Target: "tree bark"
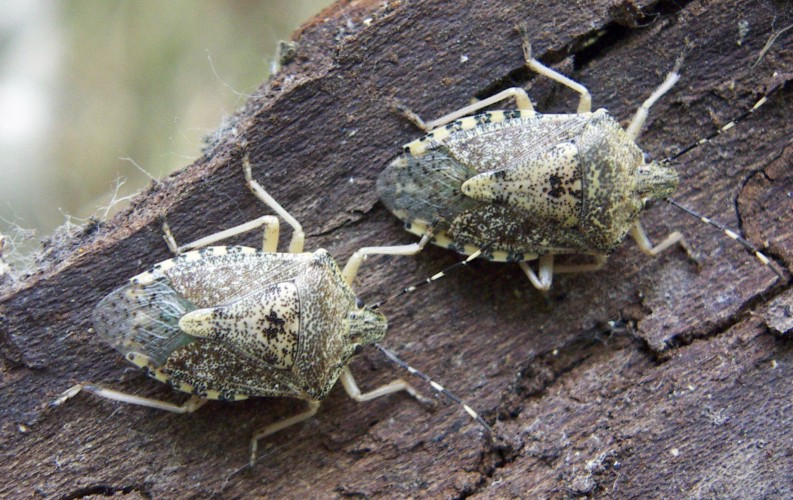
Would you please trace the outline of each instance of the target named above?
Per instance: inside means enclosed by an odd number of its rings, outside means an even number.
[[[622,245],[599,273],[557,275],[547,295],[536,292],[516,265],[481,262],[389,304],[383,310],[391,322],[384,344],[461,396],[491,423],[498,438],[491,444],[458,406],[440,400],[433,412],[402,393],[359,405],[335,389],[314,419],[266,439],[256,468],[244,472],[249,436],[269,423],[302,410],[302,401],[262,398],[236,403],[211,402],[193,415],[180,416],[82,395],[51,411],[45,405],[74,382],[87,380],[136,394],[179,402],[181,396],[132,367],[90,331],[92,307],[129,277],[169,257],[159,230],[164,217],[182,243],[258,216],[267,210],[244,188],[239,143],[245,138],[257,178],[305,227],[308,251],[325,248],[342,263],[359,247],[415,241],[377,200],[374,183],[385,164],[419,133],[389,107],[395,97],[425,118],[433,118],[512,85],[525,85],[539,112],[573,112],[578,96],[523,69],[518,24],[526,24],[536,56],[588,87],[595,108],[605,107],[624,124],[685,52],[681,82],[653,108],[639,144],[651,157],[662,158],[723,124],[756,102],[768,88],[792,78],[791,30],[766,45],[793,20],[789,2],[733,0],[706,2],[594,1],[585,9],[567,2],[367,1],[338,2],[296,33],[297,54],[212,140],[203,158],[140,194],[128,211],[48,244],[38,273],[3,291],[0,308],[2,450],[0,496],[74,498],[119,492],[158,498],[343,496],[512,497],[610,496],[615,497],[785,497],[793,490],[793,346],[790,335],[793,298],[789,280],[781,280],[721,233],[662,203],[647,208],[642,218],[654,242],[676,229],[684,233],[699,261],[674,248],[654,259],[637,252],[633,241]],[[793,241],[791,93],[784,87],[758,112],[724,136],[680,159],[678,201],[741,232],[789,274]],[[356,287],[361,297],[371,303],[460,259],[453,253],[433,246],[415,257],[374,257],[364,264]],[[365,389],[405,375],[369,349],[350,364]],[[240,241],[256,247],[259,234]]]

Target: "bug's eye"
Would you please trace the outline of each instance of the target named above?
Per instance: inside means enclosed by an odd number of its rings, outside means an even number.
[[[360,298],[356,297],[356,307],[359,308],[359,309],[364,307],[365,306],[365,302]]]
[[[363,350],[363,346],[359,344],[360,345],[356,345],[354,349],[354,355],[359,355]]]

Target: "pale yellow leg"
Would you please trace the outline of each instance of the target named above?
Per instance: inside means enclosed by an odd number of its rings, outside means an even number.
[[[357,275],[362,262],[370,255],[403,255],[405,256],[414,255],[421,251],[431,239],[430,233],[424,235],[418,243],[394,246],[372,247],[364,247],[356,251],[350,258],[342,271],[342,275],[345,282],[351,285]]]
[[[170,250],[177,255],[187,251],[192,250],[210,245],[221,240],[229,238],[264,226],[263,243],[263,251],[268,252],[276,252],[278,243],[280,223],[276,216],[267,215],[231,228],[217,232],[205,237],[182,246],[178,246],[172,233],[167,223],[163,223],[164,238]]]
[[[632,227],[630,233],[632,237],[636,242],[639,248],[642,252],[651,256],[656,256],[661,252],[676,244],[678,244],[685,250],[687,254],[691,255],[690,247],[686,242],[680,232],[676,231],[670,234],[661,242],[653,246],[646,234],[640,222],[636,221]]]
[[[552,283],[554,267],[554,258],[553,254],[546,254],[539,257],[538,262],[538,273],[534,272],[526,261],[517,262],[520,268],[521,268],[535,288],[542,291],[547,291],[550,287]]]
[[[408,119],[425,132],[441,127],[458,119],[473,114],[482,109],[497,103],[511,98],[515,99],[517,108],[530,114],[534,114],[534,108],[525,90],[519,87],[513,87],[504,90],[492,96],[454,111],[437,119],[427,122],[423,120],[413,111],[402,108],[399,109]],[[532,57],[531,48],[528,38],[524,36],[523,47],[526,67],[544,76],[564,85],[580,94],[578,113],[591,112],[591,96],[586,87],[572,80],[541,63]]]
[[[270,195],[264,189],[257,181],[253,180],[250,161],[247,153],[242,160],[246,182],[253,193],[263,202],[272,209],[292,227],[293,231],[289,247],[289,253],[302,253],[304,247],[305,235],[299,222],[290,214]]]
[[[361,392],[348,367],[344,367],[341,373],[339,379],[348,395],[357,402],[365,402],[397,392],[404,391],[423,403],[430,403],[430,401],[419,394],[412,386],[402,379],[398,379],[366,393]],[[262,438],[309,419],[316,414],[320,406],[320,401],[308,401],[308,409],[301,413],[269,425],[252,437],[250,447],[250,466],[254,464],[258,446],[258,441]]]
[[[182,246],[178,245],[167,223],[163,223],[164,238],[170,250],[177,255],[183,252],[207,246],[214,243],[264,226],[262,248],[263,252],[277,252],[280,228],[278,217],[271,215],[266,215],[256,219],[210,235]],[[289,253],[301,253],[304,247],[305,235],[299,222],[290,214],[270,195],[263,188],[257,181],[253,180],[250,162],[246,153],[242,161],[246,182],[254,195],[272,209],[290,225],[293,230],[289,248]]]
[[[417,114],[410,110],[402,108],[399,109],[407,118],[419,128],[426,132],[436,129],[463,117],[473,114],[478,111],[494,104],[511,98],[515,98],[516,106],[519,110],[524,111],[528,114],[533,114],[534,110],[526,91],[518,87],[512,87],[504,90],[494,95],[461,108],[455,111],[429,122],[425,122]]]
[[[339,379],[348,395],[357,402],[365,402],[400,391],[405,391],[420,402],[427,404],[432,402],[423,396],[408,383],[402,379],[398,379],[365,393],[361,392],[349,368],[345,367],[341,373]]]
[[[580,94],[579,102],[577,110],[578,113],[586,113],[591,111],[591,96],[588,90],[582,85],[550,68],[544,65],[537,60],[533,58],[531,46],[527,36],[524,32],[523,37],[523,51],[527,67],[533,71],[565,86]]]
[[[87,382],[83,382],[75,385],[65,391],[56,399],[50,403],[49,407],[55,407],[60,405],[83,391],[89,392],[93,394],[110,400],[153,408],[180,414],[192,413],[205,404],[208,400],[197,396],[193,396],[180,406],[172,403],[154,399],[141,397],[110,389],[103,388]]]
[[[538,264],[538,273],[534,272],[526,261],[518,262],[519,265],[535,288],[542,291],[547,291],[551,286],[554,274],[567,273],[592,272],[597,271],[603,268],[607,260],[607,255],[594,255],[594,263],[581,264],[559,265],[554,264],[554,257],[552,253],[540,256]]]
[[[320,401],[307,401],[308,405],[308,409],[301,413],[274,423],[269,425],[252,437],[250,444],[250,465],[253,466],[258,448],[258,440],[262,438],[299,423],[312,418],[317,412],[320,406]]]
[[[667,76],[663,83],[654,91],[648,99],[646,99],[637,111],[626,131],[627,136],[633,141],[637,139],[646,120],[651,106],[655,104],[663,95],[669,91],[680,78],[679,71],[682,62],[682,58],[680,58],[671,72]]]

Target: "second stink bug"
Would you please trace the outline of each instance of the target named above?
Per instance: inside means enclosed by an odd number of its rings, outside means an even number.
[[[679,79],[680,60],[659,87],[642,103],[626,130],[604,109],[591,110],[591,98],[587,88],[533,59],[529,42],[524,36],[524,52],[527,68],[580,94],[577,113],[544,115],[535,111],[524,89],[514,87],[428,123],[409,111],[404,111],[427,135],[404,146],[404,152],[391,162],[378,179],[378,192],[384,205],[405,223],[407,230],[426,239],[432,233],[432,243],[469,255],[487,246],[493,250],[482,254],[491,260],[517,262],[536,289],[549,290],[554,273],[593,271],[601,268],[609,255],[629,233],[643,252],[653,256],[677,243],[687,248],[681,233],[675,231],[653,246],[638,219],[648,199],[668,199],[678,186],[678,175],[668,160],[648,162],[636,143],[652,105],[673,87]],[[750,249],[763,264],[769,265],[769,259],[737,233],[693,213]],[[565,254],[591,255],[592,263],[555,265],[554,256]],[[509,98],[515,98],[517,110],[472,113]],[[765,96],[743,115],[723,127],[699,144],[726,130],[767,102]],[[537,259],[537,272],[527,263]]]

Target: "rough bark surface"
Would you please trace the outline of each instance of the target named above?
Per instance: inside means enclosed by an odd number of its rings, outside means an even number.
[[[168,257],[159,227],[164,216],[181,242],[260,216],[266,210],[244,187],[237,142],[246,137],[256,178],[301,221],[308,234],[307,249],[326,248],[342,263],[360,246],[414,241],[378,202],[373,184],[379,171],[418,131],[389,109],[394,96],[428,119],[510,85],[525,85],[540,112],[571,112],[576,96],[523,70],[518,23],[526,24],[537,56],[590,88],[595,107],[605,107],[625,122],[685,51],[687,57],[680,83],[654,107],[639,145],[655,157],[665,156],[751,106],[770,85],[791,79],[793,57],[790,30],[765,47],[772,37],[793,22],[790,2],[736,0],[679,2],[624,1],[554,2],[342,1],[297,32],[298,57],[262,87],[198,161],[141,194],[126,213],[49,244],[39,273],[4,291],[0,303],[0,425],[0,497],[79,498],[120,493],[143,498],[387,496],[452,497],[789,497],[793,491],[793,343],[790,333],[792,289],[720,233],[661,203],[649,208],[642,217],[654,241],[675,229],[683,231],[700,260],[697,265],[676,248],[650,259],[626,241],[599,273],[558,276],[546,297],[534,291],[517,266],[481,262],[387,306],[391,327],[384,344],[458,393],[483,413],[500,437],[491,444],[456,405],[439,402],[434,412],[401,394],[358,405],[336,388],[313,419],[260,443],[264,451],[254,470],[244,471],[250,435],[264,425],[303,409],[302,401],[260,398],[233,404],[211,402],[193,415],[181,416],[80,395],[52,412],[45,404],[76,381],[88,380],[133,393],[177,402],[182,397],[133,368],[89,331],[91,310],[98,300],[127,278]],[[788,273],[792,259],[793,100],[788,85],[767,106],[726,135],[681,160],[678,201],[742,231]],[[456,261],[460,257],[434,246],[416,257],[372,258],[364,266],[356,288],[371,302]],[[368,389],[402,374],[373,350],[356,357],[351,369]],[[241,240],[255,246],[258,234]]]

